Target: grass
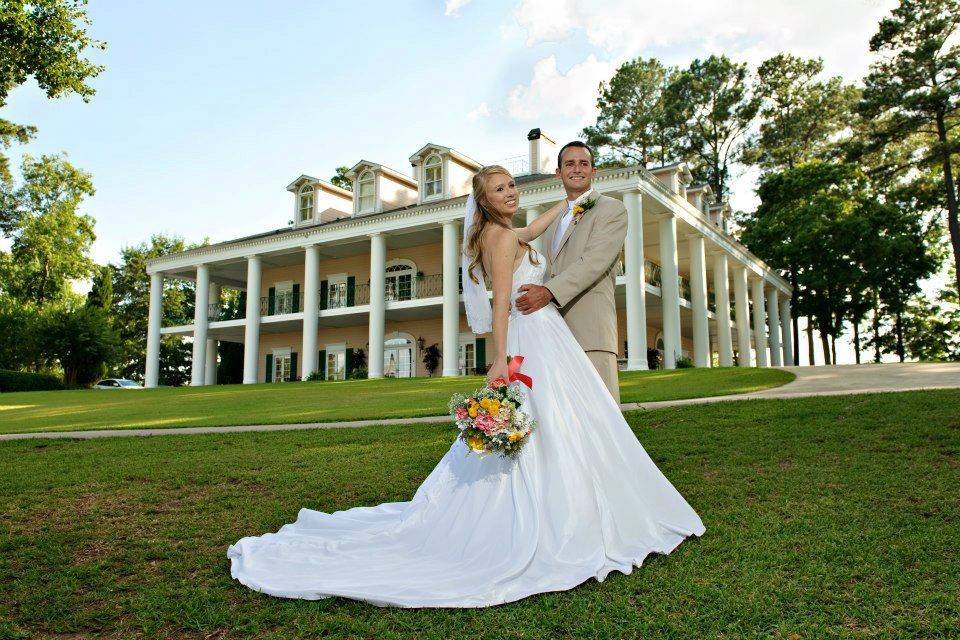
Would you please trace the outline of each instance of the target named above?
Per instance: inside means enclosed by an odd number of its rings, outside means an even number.
[[[445,414],[448,400],[453,392],[471,391],[485,383],[482,377],[362,380],[338,382],[243,385],[149,389],[137,391],[105,391],[83,390],[0,394],[0,433],[83,430],[113,428],[208,426],[318,422],[346,420],[414,417]],[[792,373],[770,368],[712,368],[641,372],[623,372],[620,377],[623,402],[648,401],[743,393],[782,385],[795,377]]]
[[[375,638],[379,639],[512,638],[960,638],[960,559],[956,544],[960,531],[960,390],[736,402],[627,413],[630,423],[652,457],[703,518],[708,530],[703,538],[685,541],[671,556],[653,556],[629,577],[613,572],[602,585],[592,580],[570,591],[536,596],[512,604],[477,610],[396,610],[339,599],[310,602],[273,599],[231,581],[225,548],[242,536],[276,530],[305,506],[326,511],[408,498],[448,447],[454,432],[444,425],[272,433],[0,443],[0,638]]]

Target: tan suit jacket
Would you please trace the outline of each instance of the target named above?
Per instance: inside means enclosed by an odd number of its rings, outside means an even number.
[[[547,280],[544,284],[552,293],[569,328],[585,351],[606,351],[615,354],[619,352],[615,293],[617,262],[627,233],[627,214],[623,202],[600,194],[596,205],[584,213],[576,225],[571,220],[555,254],[553,250],[554,238],[562,216],[557,217],[543,235],[547,261]]]

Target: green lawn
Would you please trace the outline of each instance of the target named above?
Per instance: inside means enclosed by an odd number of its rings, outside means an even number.
[[[413,417],[445,414],[448,401],[453,392],[471,391],[485,383],[482,377],[363,380],[354,381],[171,388],[133,391],[89,390],[13,393],[0,394],[0,433],[118,428],[205,426],[318,422],[346,420]],[[652,401],[748,392],[782,385],[794,378],[793,374],[770,368],[713,368],[621,373],[622,402]]]
[[[956,545],[960,532],[960,390],[722,403],[626,414],[653,459],[702,516],[707,528],[704,538],[686,541],[671,556],[654,556],[630,576],[614,573],[602,584],[592,580],[570,591],[536,596],[513,604],[478,610],[395,610],[339,599],[311,602],[274,599],[249,590],[230,580],[225,548],[242,536],[272,531],[294,519],[301,505],[326,511],[408,498],[451,443],[454,431],[446,425],[196,436],[4,442],[0,452],[0,638],[408,638],[413,639],[480,638],[960,638],[960,558]],[[420,439],[417,447],[407,445],[412,433]]]

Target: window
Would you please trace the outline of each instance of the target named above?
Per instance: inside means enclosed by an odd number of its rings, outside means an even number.
[[[299,311],[294,307],[293,282],[276,283],[275,314],[282,314],[293,313]]]
[[[411,335],[395,332],[392,336],[384,341],[384,377],[414,377],[414,343]]]
[[[345,380],[345,350],[342,348],[338,349],[334,348],[329,348],[326,350],[325,377],[328,380]]]
[[[292,362],[290,349],[281,351],[275,351],[273,355],[273,373],[272,380],[275,382],[282,382],[290,380],[291,376],[291,366]]]
[[[387,266],[385,270],[386,277],[385,290],[385,296],[386,300],[410,300],[415,297],[415,266],[410,261],[403,261]]]
[[[428,198],[442,193],[442,162],[439,156],[434,154],[428,157],[424,164],[424,197]]]
[[[458,368],[460,375],[471,375],[476,367],[475,354],[475,342],[471,340],[468,342],[461,342],[459,346]]]
[[[347,307],[347,282],[345,277],[341,280],[332,280],[328,282],[328,301],[327,308],[330,309]]]
[[[359,211],[363,212],[373,210],[375,206],[375,176],[370,170],[362,172],[358,180],[358,193]]]
[[[311,185],[304,185],[299,192],[299,206],[298,204],[299,218],[300,222],[306,222],[312,220],[313,216],[314,198],[314,187]]]

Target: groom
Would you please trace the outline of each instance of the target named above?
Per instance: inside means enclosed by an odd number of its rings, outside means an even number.
[[[542,285],[530,284],[519,287],[525,293],[516,300],[516,307],[524,314],[534,312],[551,303],[556,304],[573,334],[599,373],[614,399],[619,403],[620,397],[617,373],[618,330],[615,303],[616,263],[627,232],[627,213],[621,201],[594,192],[584,201],[596,203],[575,219],[572,201],[591,190],[591,182],[596,172],[592,149],[582,142],[573,140],[559,151],[557,175],[565,188],[568,204],[567,212],[555,220],[542,236],[547,257],[547,281]]]

